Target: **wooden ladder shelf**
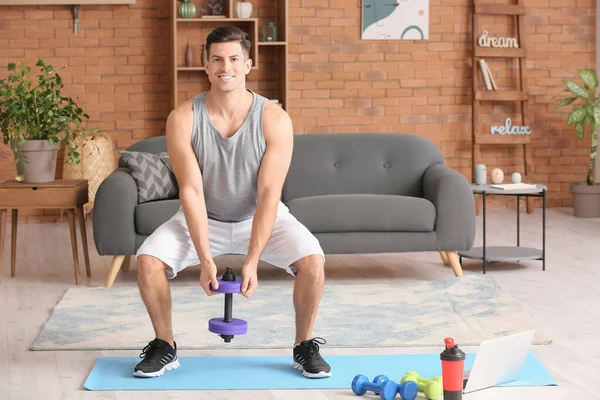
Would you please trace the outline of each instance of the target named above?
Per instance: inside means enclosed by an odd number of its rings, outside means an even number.
[[[515,102],[519,103],[520,120],[514,121],[513,126],[518,122],[523,126],[527,126],[529,120],[527,107],[529,96],[527,89],[525,72],[527,51],[523,39],[525,29],[524,24],[525,8],[522,0],[516,0],[518,4],[481,4],[474,0],[474,10],[472,16],[473,38],[473,61],[472,132],[472,167],[478,164],[481,157],[481,147],[485,145],[510,145],[523,146],[523,181],[527,181],[532,172],[531,153],[530,145],[531,139],[531,134],[498,134],[490,135],[490,127],[482,127],[480,120],[480,108],[482,102]],[[516,19],[517,38],[518,48],[479,47],[479,35],[477,31],[480,26],[479,17],[495,15],[511,16]],[[519,79],[518,88],[507,90],[485,90],[482,79],[477,78],[480,74],[480,59],[493,59],[491,58],[518,59]],[[527,212],[532,213],[534,208],[532,198],[527,198]],[[476,210],[479,215],[480,202],[476,201]]]

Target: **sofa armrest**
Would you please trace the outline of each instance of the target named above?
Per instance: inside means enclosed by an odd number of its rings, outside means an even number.
[[[100,255],[130,255],[135,254],[136,248],[135,214],[135,209],[138,203],[138,189],[134,179],[127,169],[119,168],[106,177],[99,186],[95,198],[93,217],[93,225],[94,239],[97,250]]]
[[[468,250],[472,248],[475,236],[475,214],[473,194],[468,181],[458,172],[444,164],[434,164],[425,171],[423,182],[423,196],[435,205],[436,213],[435,229],[438,249],[440,251],[449,251]]]

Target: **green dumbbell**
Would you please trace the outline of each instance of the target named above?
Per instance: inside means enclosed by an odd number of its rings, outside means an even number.
[[[421,392],[425,395],[427,399],[432,400],[437,400],[442,396],[443,392],[442,377],[438,376],[433,379],[419,377],[418,373],[414,371],[410,371],[401,379],[401,383],[404,383],[406,381],[412,381],[416,383],[418,387],[419,392]]]

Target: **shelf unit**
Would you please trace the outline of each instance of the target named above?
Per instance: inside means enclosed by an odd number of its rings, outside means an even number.
[[[482,102],[512,102],[518,104],[521,126],[527,126],[529,120],[528,109],[529,94],[527,89],[525,72],[527,52],[524,42],[525,27],[524,26],[525,8],[522,0],[517,0],[517,4],[501,4],[481,3],[477,0],[473,0],[474,6],[472,17],[473,41],[473,58],[472,62],[473,80],[472,113],[472,167],[479,163],[481,155],[481,147],[485,145],[523,146],[523,181],[527,181],[532,172],[531,149],[531,134],[523,135],[499,134],[491,135],[480,122],[480,110]],[[519,48],[497,48],[480,47],[478,43],[480,22],[480,16],[507,16],[516,18],[517,39]],[[518,59],[518,88],[509,90],[497,90],[489,91],[482,88],[482,80],[478,78],[481,59]],[[533,213],[533,199],[527,198],[527,213]],[[476,210],[479,215],[480,204],[476,201]]]
[[[246,78],[246,87],[251,90],[270,99],[277,99],[283,108],[288,109],[288,0],[273,0],[257,4],[253,2],[254,7],[250,19],[236,18],[235,7],[239,0],[224,0],[223,18],[200,18],[201,0],[190,0],[197,8],[196,18],[181,18],[178,13],[179,0],[170,0],[171,42],[171,66],[170,71],[171,93],[171,109],[202,92],[210,89],[210,84],[201,61],[201,55],[207,36],[215,27],[223,25],[235,25],[248,33],[252,44],[250,55],[253,63],[251,71]],[[277,28],[277,41],[262,41],[262,27],[269,22],[274,22]],[[192,49],[192,66],[187,66],[185,62],[188,42]]]
[[[36,5],[46,6],[49,5],[68,5],[73,7],[74,32],[76,35],[78,31],[79,11],[79,7],[83,5],[132,5],[136,3],[136,0],[0,0],[0,6],[7,5],[29,6]]]
[[[0,6],[3,5],[120,5],[135,4],[137,0],[0,0]]]

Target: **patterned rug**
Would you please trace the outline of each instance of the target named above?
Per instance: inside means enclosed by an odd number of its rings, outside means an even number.
[[[370,347],[441,346],[445,337],[453,337],[459,345],[478,345],[483,340],[536,328],[530,317],[493,276],[468,275],[458,278],[419,282],[366,284],[326,284],[313,334],[325,338],[327,347],[363,348]],[[33,345],[31,350],[96,350],[141,349],[155,336],[137,287],[98,288],[69,288],[58,303]],[[294,311],[292,301],[293,281],[283,283],[266,283],[261,285],[250,300],[236,294],[233,301],[233,317],[246,320],[248,324],[248,334],[237,336],[229,343],[225,343],[219,336],[208,331],[208,319],[223,316],[224,300],[223,295],[207,297],[199,286],[172,287],[174,333],[179,349],[276,348],[289,348],[294,339]],[[534,344],[550,344],[549,340],[537,331]]]

